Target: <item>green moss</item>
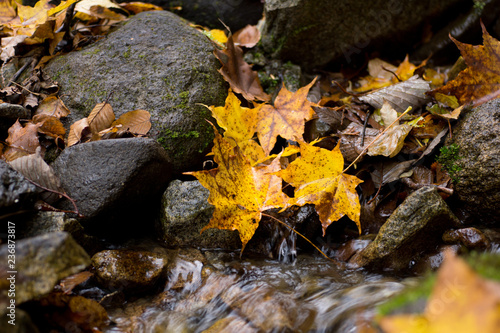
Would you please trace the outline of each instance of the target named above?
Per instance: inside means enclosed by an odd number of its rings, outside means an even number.
[[[128,58],[130,57],[131,53],[131,47],[129,44],[127,51],[126,50],[123,54],[123,57],[127,59]]]
[[[95,48],[94,50],[91,50],[83,52],[83,55],[95,55],[101,51],[99,48]]]
[[[184,91],[180,93],[179,92],[178,96],[180,99],[181,100],[179,104],[175,105],[174,109],[175,108],[183,108],[181,109],[187,108],[189,101],[189,91]]]
[[[459,152],[459,148],[457,144],[452,144],[448,146],[441,147],[440,151],[440,155],[436,157],[436,161],[440,163],[447,171],[454,183],[458,183],[457,173],[463,169],[457,164],[457,160],[461,159]]]

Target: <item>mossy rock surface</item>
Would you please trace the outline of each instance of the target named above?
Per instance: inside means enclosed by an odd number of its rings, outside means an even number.
[[[139,13],[101,40],[87,47],[56,58],[50,62],[46,68],[46,72],[61,85],[61,94],[64,102],[72,112],[64,124],[68,127],[71,123],[87,116],[95,105],[110,96],[109,101],[117,117],[128,111],[143,109],[151,113],[152,128],[147,135],[159,141],[170,155],[176,172],[198,169],[213,139],[213,130],[205,119],[211,120],[211,111],[199,104],[212,105],[223,105],[227,94],[227,85],[217,71],[220,65],[213,55],[213,45],[204,35],[188,25],[184,20],[172,13],[164,11]]]

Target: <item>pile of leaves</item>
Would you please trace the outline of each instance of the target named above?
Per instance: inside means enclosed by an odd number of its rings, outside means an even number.
[[[211,228],[238,230],[244,248],[255,232],[266,210],[278,207],[282,211],[292,206],[314,205],[322,224],[323,235],[330,224],[345,216],[355,223],[359,232],[377,232],[380,225],[373,222],[384,220],[397,205],[411,191],[427,185],[436,186],[445,198],[453,193],[453,185],[447,172],[440,164],[429,159],[434,154],[451,127],[450,121],[457,120],[461,112],[498,96],[500,89],[498,58],[500,54],[500,43],[489,35],[483,26],[484,46],[472,46],[453,40],[460,49],[468,67],[455,78],[448,78],[445,71],[426,67],[426,60],[418,65],[411,64],[407,56],[397,67],[380,59],[372,59],[367,66],[367,75],[355,81],[347,79],[340,73],[326,75],[319,80],[315,79],[295,92],[291,92],[283,85],[274,100],[262,89],[257,74],[243,58],[244,51],[235,41],[234,36],[222,36],[213,52],[222,64],[220,72],[231,87],[224,106],[209,108],[224,134],[219,134],[215,126],[213,160],[218,165],[215,169],[191,172],[210,191],[209,202],[216,207],[210,223],[201,231]],[[332,127],[331,135],[323,138],[305,139],[305,124],[318,119]],[[322,97],[316,104],[306,98],[311,89],[319,90]],[[352,162],[346,168],[345,161]]]

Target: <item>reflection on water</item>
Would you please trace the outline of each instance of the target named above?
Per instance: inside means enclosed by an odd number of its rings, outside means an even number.
[[[372,315],[374,305],[386,299],[402,289],[403,285],[394,278],[343,269],[325,259],[300,254],[294,263],[281,263],[270,260],[256,260],[240,259],[237,253],[205,252],[206,261],[177,259],[170,270],[168,281],[160,294],[131,302],[109,312],[111,319],[117,324],[109,328],[107,332],[231,332],[239,333],[252,332],[356,332],[359,325]]]

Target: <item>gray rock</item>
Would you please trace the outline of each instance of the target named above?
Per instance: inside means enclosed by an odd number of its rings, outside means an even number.
[[[169,185],[162,198],[162,205],[161,216],[157,226],[160,238],[170,247],[194,247],[212,249],[216,248],[235,249],[241,248],[241,242],[237,231],[222,230],[216,229],[207,229],[200,235],[201,229],[208,224],[212,216],[214,209],[208,202],[209,191],[202,186],[198,181],[186,181],[174,180]]]
[[[21,105],[6,103],[2,103],[0,106],[0,134],[3,138],[3,132],[7,133],[8,129],[15,123],[17,119],[27,119],[31,118],[31,111]]]
[[[68,232],[75,240],[79,244],[91,255],[98,251],[102,246],[101,242],[96,238],[86,234],[83,227],[77,219],[69,217],[67,213],[62,212],[40,211],[30,219],[28,219],[21,233],[22,238],[38,236],[53,232],[62,231]]]
[[[213,28],[224,29],[222,22],[231,28],[233,33],[242,28],[248,24],[255,24],[262,18],[263,8],[263,2],[258,0],[219,0],[215,1],[211,0],[148,0],[144,2],[156,4],[166,9],[180,7],[180,10],[175,10],[176,14],[197,24]],[[126,0],[127,3],[135,0]]]
[[[72,112],[66,120],[66,126],[88,115],[96,104],[103,101],[112,93],[109,101],[117,117],[128,111],[143,109],[151,113],[152,128],[147,135],[157,140],[168,151],[176,173],[181,171],[201,169],[200,165],[213,139],[213,129],[204,119],[212,119],[210,110],[199,104],[212,105],[224,105],[227,94],[227,85],[217,71],[221,66],[213,55],[213,46],[205,36],[174,14],[163,11],[141,13],[133,17],[118,29],[99,41],[86,48],[56,58],[49,63],[44,70],[61,85],[62,100]]]
[[[31,209],[37,197],[37,187],[28,181],[19,173],[13,169],[4,161],[0,159],[0,217],[7,214],[26,209]]]
[[[369,5],[364,1],[346,0],[333,2],[328,0],[267,0],[265,4],[265,12],[266,22],[263,33],[262,42],[264,48],[274,56],[286,60],[302,65],[307,69],[323,66],[334,60],[340,60],[344,63],[350,64],[356,57],[374,48],[385,51],[392,50],[396,45],[401,51],[406,45],[410,50],[414,42],[419,42],[422,34],[414,32],[427,20],[448,13],[455,6],[459,4],[460,0],[432,1],[428,0],[407,2],[395,1],[370,1]]]
[[[113,222],[123,223],[134,220],[135,224],[144,219],[146,214],[158,204],[162,192],[170,180],[171,168],[167,154],[158,143],[151,139],[141,138],[129,138],[98,141],[76,145],[65,149],[52,165],[62,184],[70,197],[77,200],[77,205],[81,214],[85,216],[85,227],[93,226],[106,234],[106,227],[116,226]],[[72,209],[72,205],[66,200],[63,207],[67,209]],[[144,222],[140,228],[145,228]]]
[[[2,258],[2,272],[6,272],[10,278],[13,274],[15,278],[15,292],[16,306],[22,303],[46,294],[50,292],[59,280],[71,275],[79,272],[90,264],[90,258],[83,248],[77,244],[69,234],[65,232],[55,232],[36,237],[23,239],[15,242],[15,267],[5,267],[7,264],[8,247],[6,243],[0,247],[0,258]],[[0,286],[0,310],[3,314],[7,309],[8,295],[10,284],[2,284]],[[8,273],[13,270],[17,271],[17,273]]]
[[[455,192],[465,208],[487,223],[500,223],[500,105],[500,99],[495,99],[472,110],[461,120],[453,130],[453,143],[458,145],[460,158],[456,162],[458,169],[457,175],[458,181],[455,185]]]
[[[380,229],[378,234],[374,241],[363,250],[352,257],[350,262],[358,266],[378,266],[400,270],[409,268],[417,262],[421,254],[436,247],[441,241],[441,236],[446,229],[459,226],[460,222],[453,214],[448,206],[437,192],[436,187],[426,186],[414,192],[402,202]]]
[[[92,264],[95,270],[98,281],[106,288],[113,290],[118,290],[130,293],[142,292],[154,287],[161,277],[164,269],[168,263],[167,256],[153,252],[145,251],[115,250],[107,250],[95,254],[92,258]]]

